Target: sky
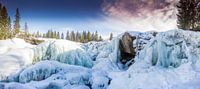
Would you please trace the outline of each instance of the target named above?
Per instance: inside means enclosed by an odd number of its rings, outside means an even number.
[[[112,31],[115,35],[125,31],[142,31],[157,30],[159,31],[163,24],[160,23],[160,19],[154,19],[155,15],[152,15],[144,17],[147,13],[150,13],[159,9],[159,10],[170,5],[166,0],[148,0],[149,4],[145,2],[136,2],[139,0],[0,0],[7,8],[10,16],[14,19],[15,11],[16,7],[20,9],[21,17],[21,26],[23,29],[23,23],[27,22],[32,33],[38,30],[42,32],[46,32],[47,30],[51,29],[63,32],[65,32],[68,30],[74,30],[79,31],[88,30],[93,32],[97,31],[105,37],[109,35]],[[171,23],[175,20],[166,21],[165,19],[164,25],[167,21],[167,23]],[[148,23],[158,23],[159,25],[152,24]],[[148,11],[145,13],[141,13],[141,11]],[[138,15],[143,14],[142,17]],[[152,7],[154,9],[148,9]],[[149,16],[151,18],[145,18]]]

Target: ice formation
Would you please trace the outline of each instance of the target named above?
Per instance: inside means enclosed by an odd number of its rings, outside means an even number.
[[[70,41],[58,40],[47,41],[35,47],[28,47],[29,51],[32,49],[33,54],[34,64],[30,66],[22,68],[19,72],[8,77],[10,83],[0,82],[0,88],[8,88],[35,89],[199,89],[200,79],[200,62],[199,58],[200,52],[199,46],[200,41],[199,32],[186,31],[180,30],[173,30],[159,33],[151,32],[142,33],[138,32],[129,32],[131,35],[136,37],[133,43],[133,47],[137,50],[137,54],[134,59],[135,63],[130,66],[124,65],[119,61],[120,57],[119,42],[121,35],[115,38],[111,41],[97,42],[91,42],[83,44],[75,43]],[[0,55],[1,58],[7,58],[4,56]]]
[[[76,86],[83,85],[87,86],[90,84],[91,74],[91,69],[85,68],[80,66],[76,66],[60,63],[56,61],[46,61],[48,60],[37,63],[36,64],[25,69],[20,72],[14,77],[9,77],[10,81],[15,82],[24,83],[26,84],[22,86],[28,86],[39,89],[56,89],[51,87],[58,87],[71,86],[78,85]],[[10,87],[12,86],[10,85],[6,85]],[[19,83],[18,85],[20,85]]]
[[[200,49],[198,47],[200,40],[199,36],[200,32],[196,32],[177,30],[173,30],[171,31],[159,33],[150,43],[148,43],[135,59],[136,61],[126,72],[122,74],[118,74],[117,77],[113,78],[109,87],[109,89],[200,89],[199,85],[198,85],[200,81],[196,79],[200,79],[199,70],[199,53]]]
[[[33,63],[34,63],[44,60],[55,60],[63,63],[77,65],[88,67],[92,67],[93,66],[93,62],[92,60],[86,53],[83,49],[81,49],[79,44],[77,43],[65,40],[55,40],[53,41],[48,41],[39,45],[38,46],[34,48],[34,54]]]

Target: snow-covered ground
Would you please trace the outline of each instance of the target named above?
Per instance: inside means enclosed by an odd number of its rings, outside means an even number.
[[[20,39],[14,38],[16,39],[0,41],[0,74],[4,76],[0,79],[8,82],[0,82],[0,89],[70,89],[200,89],[200,62],[199,58],[200,52],[200,41],[199,32],[195,32],[178,30],[173,30],[159,33],[155,36],[155,32],[147,32],[143,33],[137,32],[128,32],[133,36],[137,38],[133,43],[133,47],[136,48],[137,52],[135,59],[135,63],[130,66],[129,67],[120,63],[119,58],[120,60],[119,40],[123,34],[119,35],[111,41],[95,42],[91,42],[83,44],[73,42],[65,40],[45,40],[45,42],[37,46],[33,46],[27,43]]]
[[[33,52],[32,48],[35,47],[25,42],[24,40],[15,38],[14,39],[8,40],[0,40],[0,80],[2,80],[6,77],[5,76],[11,75],[9,74],[14,73],[23,67],[32,63]]]

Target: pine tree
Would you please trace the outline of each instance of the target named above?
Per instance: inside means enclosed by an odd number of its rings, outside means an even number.
[[[20,31],[20,16],[19,9],[17,7],[16,12],[14,24],[14,29],[15,35],[19,33]]]
[[[46,34],[46,38],[50,38],[50,30],[48,30]]]
[[[85,43],[85,38],[84,33],[83,31],[81,37],[80,41],[81,43]]]
[[[52,30],[53,34],[52,33],[51,38],[57,38],[57,32],[55,31],[53,32]]]
[[[26,21],[24,27],[25,34],[27,37],[29,33],[28,29],[28,25]]]
[[[75,34],[73,30],[70,35],[70,39],[71,41],[75,41]]]
[[[1,24],[2,20],[1,12],[2,10],[2,4],[0,2],[0,41],[2,38],[2,34],[3,36],[2,29],[2,22]]]
[[[61,37],[61,39],[64,39],[64,34],[62,32]]]
[[[40,37],[40,32],[38,31],[37,30],[36,37]]]
[[[94,33],[92,33],[92,37],[91,35],[92,38],[92,41],[94,41]]]
[[[110,37],[109,40],[112,40],[113,39],[113,35],[114,34],[110,33]]]
[[[99,40],[98,37],[99,39],[98,33],[96,30],[94,37],[94,41],[98,41]]]
[[[9,19],[6,7],[4,5],[1,11],[1,39],[7,39],[8,37],[8,32],[9,34],[8,28],[9,30],[8,26],[8,22],[9,24],[8,19]]]
[[[177,22],[178,28],[185,30],[198,30],[196,29],[197,27],[197,19],[196,21],[197,17],[197,7],[196,9],[197,0],[180,0],[177,6],[178,10],[177,18]]]
[[[13,36],[12,28],[11,23],[11,18],[9,16],[8,21],[8,38],[12,38]]]
[[[80,38],[79,40],[79,32],[77,30],[75,37],[76,38],[75,41],[78,42],[79,42]]]
[[[41,37],[46,38],[46,34],[42,34],[44,35]]]
[[[91,41],[92,41],[92,36],[90,32],[88,30],[87,36],[88,42]]]
[[[56,39],[60,39],[60,34],[61,33],[57,32]]]
[[[67,31],[66,36],[66,40],[70,40],[69,33],[70,35],[69,31]]]
[[[103,41],[103,39],[100,35],[98,41]]]

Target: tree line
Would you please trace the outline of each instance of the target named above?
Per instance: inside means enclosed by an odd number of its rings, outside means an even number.
[[[93,33],[89,31],[84,31],[80,32],[76,31],[77,32],[73,31],[68,31],[65,33],[61,33],[58,31],[49,30],[45,33],[41,33],[38,31],[35,33],[34,34],[35,37],[49,38],[60,39],[64,39],[77,42],[86,43],[92,41],[102,41],[103,39],[101,35],[99,35],[98,31],[93,32]]]
[[[6,7],[0,3],[0,40],[11,38],[18,34],[19,34],[20,30],[20,15],[18,7],[16,10],[14,23],[12,28],[11,22],[12,23],[11,17],[9,15]]]
[[[187,30],[200,31],[200,4],[199,0],[179,0],[178,4],[177,5],[178,12],[177,17],[177,24],[178,28],[185,30]]]
[[[53,38],[58,39],[64,39],[79,42],[85,43],[91,41],[102,41],[103,39],[102,37],[97,31],[92,33],[93,32],[87,31],[78,32],[72,31],[67,31],[67,33],[61,33],[57,31],[49,30],[45,33],[44,34],[37,31],[36,33],[30,34],[28,29],[28,25],[29,24],[25,23],[23,29],[21,28],[20,23],[20,13],[18,7],[16,10],[15,17],[13,23],[13,27],[12,25],[12,21],[10,15],[8,13],[7,9],[4,5],[0,3],[0,40],[9,39],[15,37],[19,37],[24,38],[32,36],[33,37]],[[109,40],[110,39],[111,40],[113,35],[111,32]],[[24,31],[21,31],[22,30]]]

